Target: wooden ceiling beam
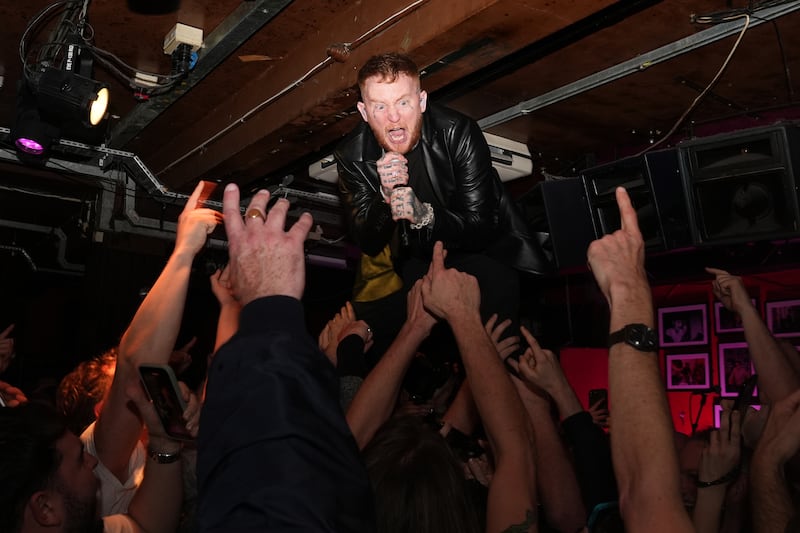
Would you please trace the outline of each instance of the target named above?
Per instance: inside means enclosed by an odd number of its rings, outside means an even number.
[[[558,6],[544,0],[521,2],[510,0],[426,0],[396,23],[376,33],[353,50],[345,63],[331,62],[304,83],[295,87],[244,121],[235,122],[270,97],[293,85],[310,68],[325,59],[328,47],[335,43],[353,41],[409,5],[405,0],[389,0],[379,5],[353,4],[331,18],[330,23],[302,39],[281,59],[229,98],[224,105],[210,111],[186,131],[181,132],[152,153],[141,156],[164,182],[174,187],[207,175],[212,170],[233,172],[253,163],[254,158],[281,151],[280,138],[266,147],[259,140],[279,132],[284,126],[301,124],[331,113],[330,101],[347,102],[350,108],[356,99],[354,88],[358,68],[370,56],[381,51],[402,50],[414,56],[422,66],[460,50],[479,37],[505,31],[522,35],[520,47],[614,2],[608,1],[592,3],[575,2]],[[491,49],[485,56],[462,63],[449,74],[439,71],[434,78],[439,86],[514,51],[504,47]],[[317,124],[309,124],[310,131],[316,129]],[[498,30],[498,19],[505,22]]]

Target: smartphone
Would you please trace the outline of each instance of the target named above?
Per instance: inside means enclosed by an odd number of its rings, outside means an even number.
[[[600,409],[608,409],[608,389],[593,389],[589,391],[588,401],[589,399],[589,408],[599,401],[603,401],[599,406]]]
[[[181,440],[193,440],[194,438],[185,426],[185,422],[182,416],[186,406],[173,371],[168,365],[155,365],[141,364],[139,368],[140,377],[146,392],[154,406],[166,433],[171,437]]]
[[[205,206],[209,199],[216,189],[218,185],[218,183],[211,181],[206,180],[202,180],[203,186],[197,205],[198,208]]]
[[[752,374],[742,385],[732,407],[732,411],[737,410],[741,411],[748,405],[753,404],[753,395],[757,384],[758,376],[757,374]]]

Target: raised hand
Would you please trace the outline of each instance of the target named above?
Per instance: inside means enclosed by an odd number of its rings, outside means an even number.
[[[606,402],[606,400],[602,399],[597,401],[589,407],[588,411],[592,417],[594,424],[595,424],[601,427],[608,427],[609,423],[609,412],[607,408],[603,406]]]
[[[208,236],[222,220],[222,215],[213,209],[198,207],[204,185],[201,180],[186,203],[178,221],[175,249],[175,253],[185,253],[196,255],[202,249]]]
[[[719,480],[736,469],[741,459],[741,414],[738,410],[730,411],[724,408],[720,417],[720,430],[711,432],[709,442],[702,453],[698,476],[699,481],[709,482]],[[729,482],[735,481],[732,478]]]
[[[171,355],[169,361],[170,366],[172,366],[175,371],[176,375],[180,375],[191,365],[192,357],[189,352],[196,343],[197,337],[193,336],[185,345],[174,350]]]
[[[773,405],[757,447],[756,452],[760,459],[768,457],[778,465],[782,465],[800,451],[800,389]]]
[[[648,286],[644,265],[644,244],[638,224],[637,216],[627,191],[619,186],[616,190],[616,197],[619,208],[621,220],[621,229],[592,242],[587,253],[588,262],[599,287],[610,304],[616,288],[637,287]]]
[[[425,307],[423,303],[423,289],[424,279],[418,279],[415,283],[407,296],[407,323],[419,328],[428,335],[438,319],[430,313]]]
[[[218,269],[209,277],[212,291],[221,306],[222,306],[234,303],[236,300],[231,287],[229,276],[229,268],[227,264],[223,269]]]
[[[727,309],[738,313],[748,306],[752,306],[752,302],[741,277],[732,275],[726,271],[714,268],[706,267],[705,271],[715,276],[715,280],[712,283],[712,289],[715,296]]]
[[[561,387],[568,385],[562,369],[554,353],[541,347],[536,339],[525,327],[521,327],[521,331],[529,346],[516,365],[516,369],[524,380],[552,395]]]
[[[28,401],[24,393],[20,389],[9,384],[3,381],[0,381],[0,394],[6,407],[15,407],[27,402]]]
[[[381,192],[384,199],[387,203],[391,203],[389,199],[393,190],[397,187],[406,186],[409,178],[408,173],[407,160],[403,155],[396,152],[388,152],[376,162],[378,172],[381,182]]]
[[[239,207],[240,192],[235,184],[229,184],[225,189],[223,200],[223,211],[230,252],[230,280],[233,291],[242,306],[260,297],[282,295],[301,299],[305,285],[305,265],[304,242],[313,224],[313,217],[304,212],[288,231],[283,231],[290,203],[284,199],[279,199],[269,212],[265,214],[270,195],[265,189],[260,191],[252,198],[243,221]]]
[[[433,314],[448,321],[459,318],[465,314],[479,314],[480,302],[480,289],[476,278],[468,274],[443,266],[446,255],[442,241],[437,241],[434,246],[432,261],[428,272],[424,278],[422,289],[424,307]]]
[[[485,329],[492,340],[501,358],[504,362],[520,348],[520,338],[517,336],[510,336],[503,339],[499,340],[503,333],[512,323],[509,318],[497,324],[498,314],[493,314],[485,324]]]
[[[186,428],[194,438],[197,438],[202,404],[198,398],[185,383],[179,381],[178,384],[182,394],[186,407],[182,415]]]

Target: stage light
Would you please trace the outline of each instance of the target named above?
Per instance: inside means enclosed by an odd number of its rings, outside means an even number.
[[[17,101],[16,115],[11,132],[16,148],[21,155],[42,157],[46,155],[52,143],[60,134],[58,128],[42,120],[33,95],[27,85],[23,83],[19,89]]]
[[[106,85],[75,73],[50,67],[44,67],[40,72],[34,73],[31,77],[31,87],[42,115],[48,118],[66,121],[77,120],[87,126],[95,126],[100,123],[105,114],[108,103],[109,93]]]

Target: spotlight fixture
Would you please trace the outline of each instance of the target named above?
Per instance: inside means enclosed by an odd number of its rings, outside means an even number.
[[[58,130],[49,124],[41,120],[37,109],[28,107],[30,108],[19,109],[12,133],[17,149],[26,154],[37,156],[42,156],[48,151],[53,141],[54,137],[58,137],[59,133]]]
[[[20,156],[25,156],[27,160],[31,160],[31,156],[38,157],[45,157],[53,141],[61,135],[57,127],[43,120],[36,104],[36,100],[27,83],[23,81],[19,85],[18,89],[16,115],[11,132],[14,142]]]
[[[49,118],[65,121],[78,120],[86,126],[96,126],[104,117],[108,103],[109,95],[108,87],[104,84],[69,71],[62,70],[51,67],[45,67],[40,71],[33,74],[30,79],[32,91],[36,96],[37,104],[42,115]]]

